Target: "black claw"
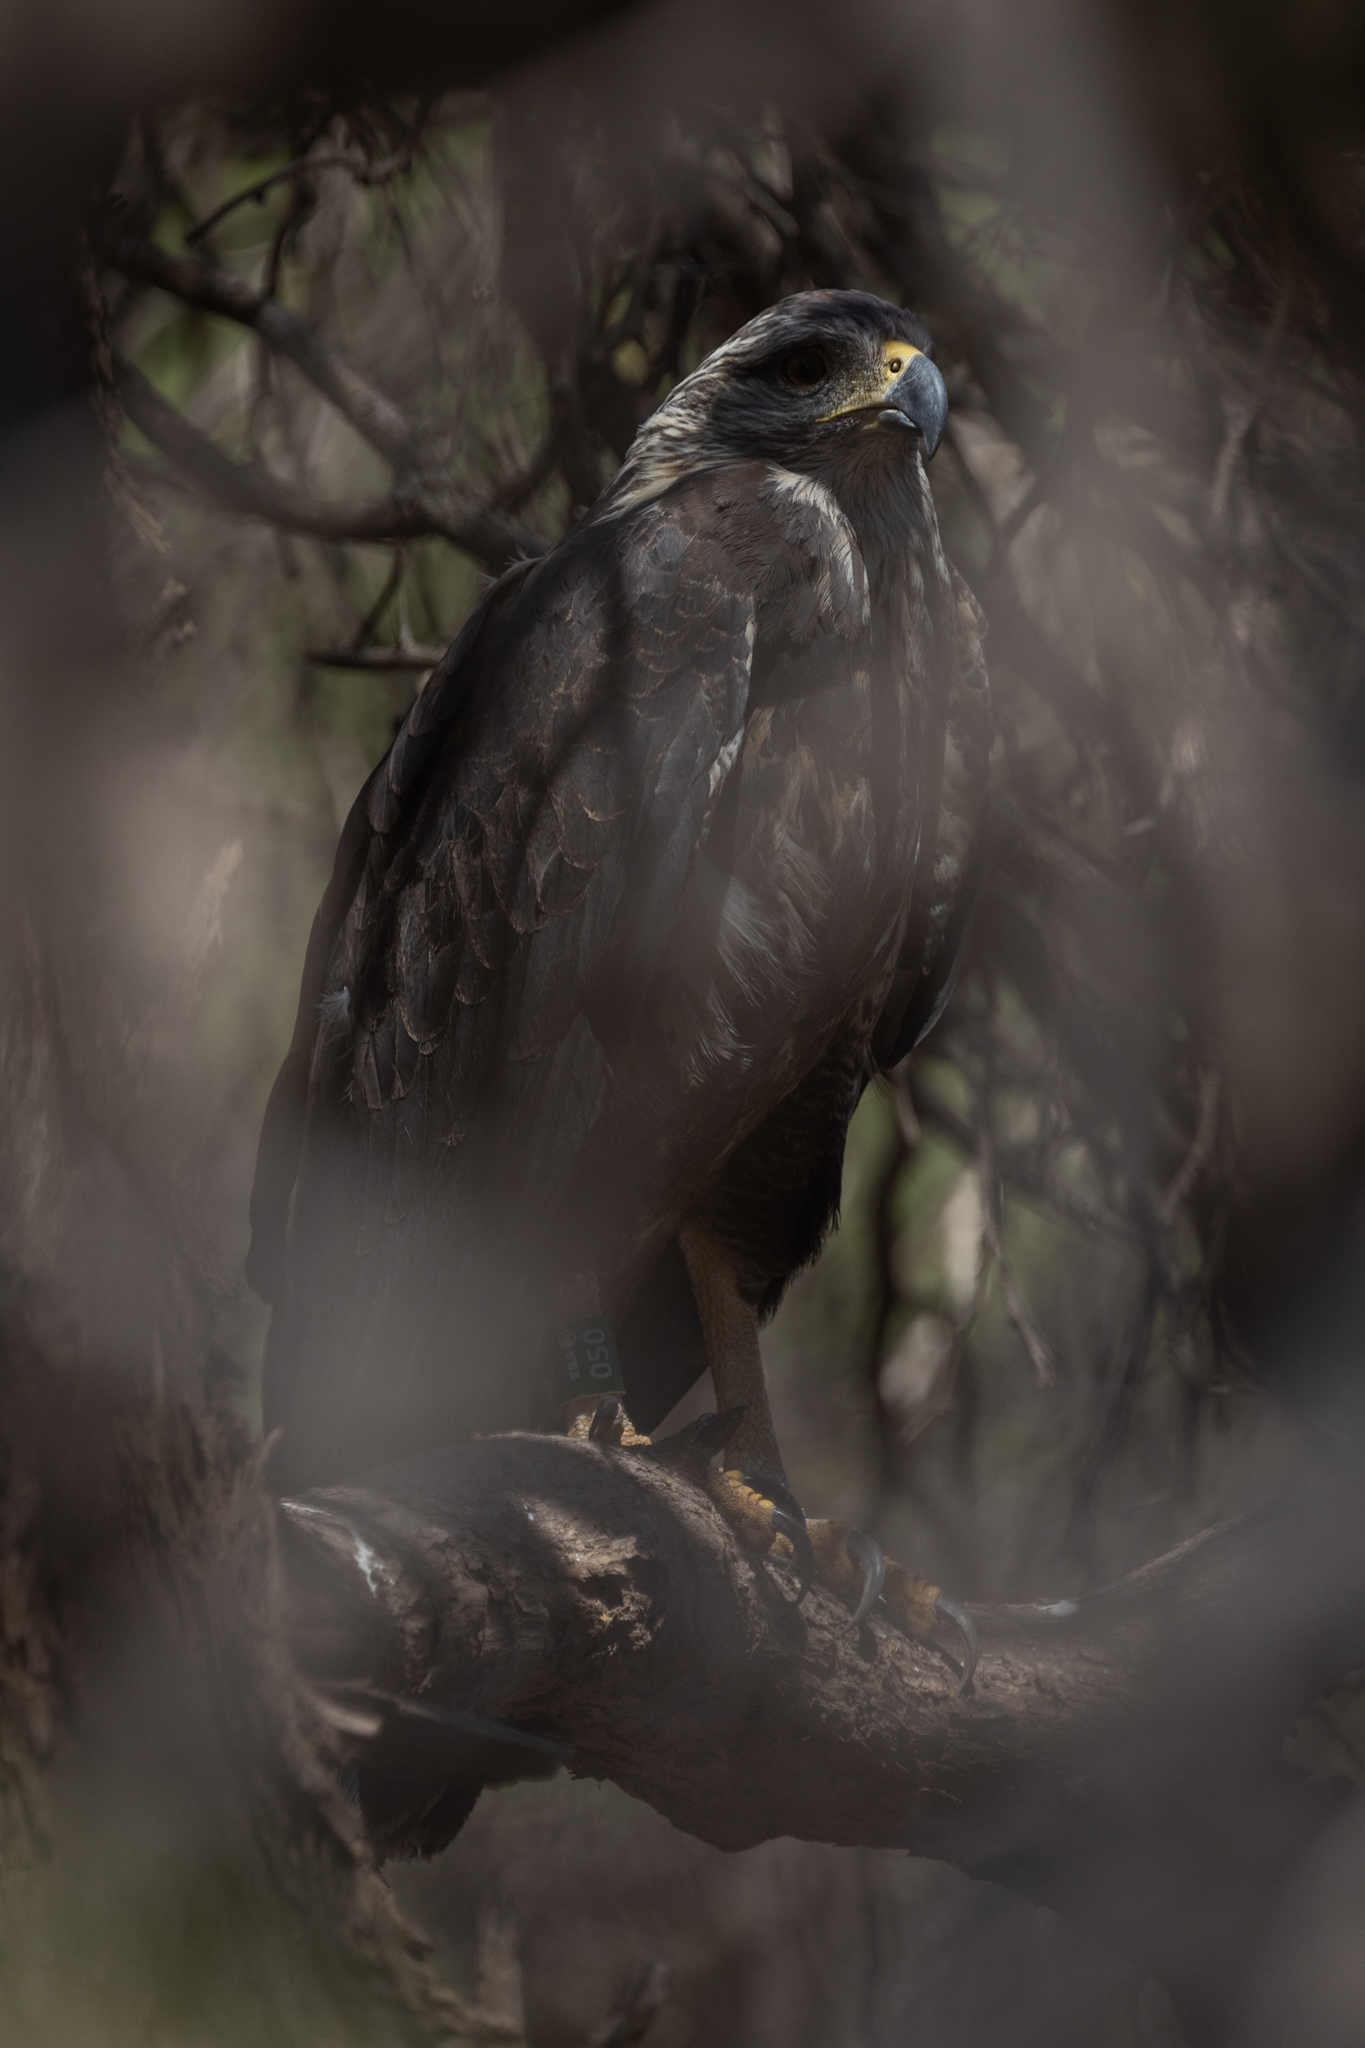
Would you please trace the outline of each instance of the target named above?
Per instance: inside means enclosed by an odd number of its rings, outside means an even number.
[[[816,1576],[816,1561],[803,1509],[784,1481],[765,1472],[750,1472],[735,1466],[731,1475],[770,1504],[770,1525],[774,1533],[784,1535],[792,1545],[798,1567],[799,1587],[796,1605],[804,1599]]]
[[[624,1419],[625,1413],[621,1400],[616,1395],[605,1395],[597,1405],[589,1429],[589,1440],[597,1442],[613,1442],[612,1433],[615,1426]]]
[[[746,1473],[741,1475],[746,1483],[752,1486],[777,1507],[804,1526],[806,1517],[803,1508],[784,1481],[764,1473],[754,1477]]]
[[[948,1595],[938,1592],[934,1602],[936,1612],[956,1628],[963,1644],[963,1659],[958,1688],[959,1696],[968,1694],[979,1657],[979,1641],[975,1627],[970,1617],[962,1607]]]
[[[886,1573],[886,1559],[880,1545],[868,1533],[852,1528],[846,1537],[846,1550],[852,1560],[861,1566],[863,1577],[861,1597],[851,1619],[850,1625],[856,1627],[861,1623],[881,1594]]]
[[[791,1542],[797,1560],[799,1573],[799,1588],[796,1604],[800,1604],[809,1590],[815,1576],[816,1560],[803,1515],[793,1515],[784,1508],[775,1504],[771,1510],[771,1524],[775,1533],[781,1533]]]

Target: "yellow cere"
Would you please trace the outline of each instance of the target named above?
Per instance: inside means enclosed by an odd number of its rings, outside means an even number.
[[[885,342],[882,349],[883,372],[888,382],[892,380],[902,372],[913,357],[922,352],[908,343],[893,340]]]
[[[902,373],[912,359],[922,352],[908,342],[888,340],[881,346],[880,381],[844,389],[838,404],[821,417],[824,422],[848,413],[866,410],[877,404],[886,388]]]

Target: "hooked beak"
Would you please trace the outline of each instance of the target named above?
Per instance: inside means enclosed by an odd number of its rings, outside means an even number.
[[[948,399],[945,382],[939,370],[927,356],[917,352],[912,355],[905,369],[886,391],[877,416],[880,425],[894,431],[917,433],[923,442],[923,452],[926,460],[933,456],[940,442],[948,414]]]

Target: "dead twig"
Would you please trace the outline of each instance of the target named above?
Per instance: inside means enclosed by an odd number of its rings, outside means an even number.
[[[894,1201],[901,1174],[911,1156],[912,1148],[898,1115],[897,1127],[874,1187],[872,1205],[874,1271],[869,1334],[865,1359],[866,1378],[876,1427],[880,1490],[885,1490],[890,1481],[894,1459],[896,1429],[879,1381],[887,1329],[898,1295],[893,1263],[895,1242]]]
[[[1002,1194],[1002,1179],[997,1163],[989,1094],[983,1104],[977,1135],[985,1241],[1000,1280],[1001,1290],[1009,1319],[1024,1345],[1040,1386],[1051,1389],[1057,1382],[1057,1367],[1052,1348],[1024,1299],[1006,1251]]]
[[[444,648],[414,644],[410,646],[372,646],[344,649],[317,649],[308,651],[305,658],[315,665],[339,669],[366,672],[430,672],[444,656]]]
[[[1163,1229],[1170,1230],[1200,1177],[1211,1162],[1217,1138],[1221,1081],[1218,1072],[1205,1071],[1200,1080],[1196,1126],[1187,1154],[1155,1207],[1156,1220]]]
[[[215,229],[238,208],[253,201],[260,202],[279,184],[298,180],[319,171],[341,168],[357,183],[367,186],[379,186],[411,170],[420,137],[415,134],[402,147],[377,163],[369,165],[360,152],[337,150],[302,155],[276,170],[261,177],[226,200],[210,214],[186,230],[185,241],[191,247],[211,236]]]
[[[257,463],[241,463],[226,455],[161,396],[139,370],[119,360],[114,365],[114,388],[131,423],[207,496],[227,510],[264,520],[282,531],[329,540],[386,541],[429,535],[442,531],[419,505],[398,496],[362,501],[323,501],[297,489]]]
[[[1091,1238],[1128,1245],[1136,1241],[1135,1233],[1125,1219],[1091,1205],[1061,1185],[1030,1158],[1012,1151],[996,1150],[996,1169],[1004,1185],[1051,1208],[1060,1218]],[[975,1159],[979,1152],[979,1139],[974,1125],[956,1113],[917,1075],[912,1083],[912,1104],[919,1119],[942,1132],[968,1158]]]
[[[1094,1510],[1100,1484],[1127,1432],[1136,1396],[1150,1351],[1155,1318],[1162,1291],[1159,1269],[1154,1259],[1146,1272],[1120,1351],[1121,1369],[1103,1423],[1079,1469],[1075,1483],[1071,1513],[1061,1548],[1079,1558],[1089,1572],[1098,1564],[1095,1545]]]
[[[347,541],[393,541],[435,536],[450,540],[495,572],[522,555],[539,553],[541,544],[510,525],[492,507],[468,498],[458,506],[433,504],[425,494],[401,490],[386,498],[357,501],[324,501],[296,488],[257,463],[240,463],[226,455],[161,396],[141,372],[121,360],[114,365],[115,390],[130,420],[198,489],[229,511],[263,520],[283,531],[321,539]]]
[[[328,537],[374,538],[441,534],[491,568],[501,568],[520,555],[540,553],[540,543],[489,501],[478,500],[456,483],[428,436],[321,338],[310,324],[275,299],[199,259],[175,257],[148,242],[124,236],[105,245],[105,259],[137,283],[165,291],[185,303],[248,327],[276,354],[292,362],[365,441],[392,466],[398,488],[393,502],[404,510],[381,534],[368,525],[363,535],[327,527]],[[256,487],[254,512],[294,531],[317,531],[275,516]],[[275,495],[291,491],[280,483]]]

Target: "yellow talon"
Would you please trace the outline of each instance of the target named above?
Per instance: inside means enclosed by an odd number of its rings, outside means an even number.
[[[705,1475],[706,1490],[747,1549],[759,1554],[791,1555],[791,1547],[786,1538],[774,1531],[771,1518],[772,1504],[730,1470],[709,1469]]]
[[[564,1435],[579,1440],[585,1440],[589,1437],[592,1422],[600,1397],[596,1396],[577,1397],[563,1405],[559,1412],[559,1427]]]
[[[938,1587],[913,1575],[893,1560],[888,1559],[882,1598],[896,1624],[906,1633],[926,1641],[932,1641],[938,1625],[935,1603],[940,1591]]]

